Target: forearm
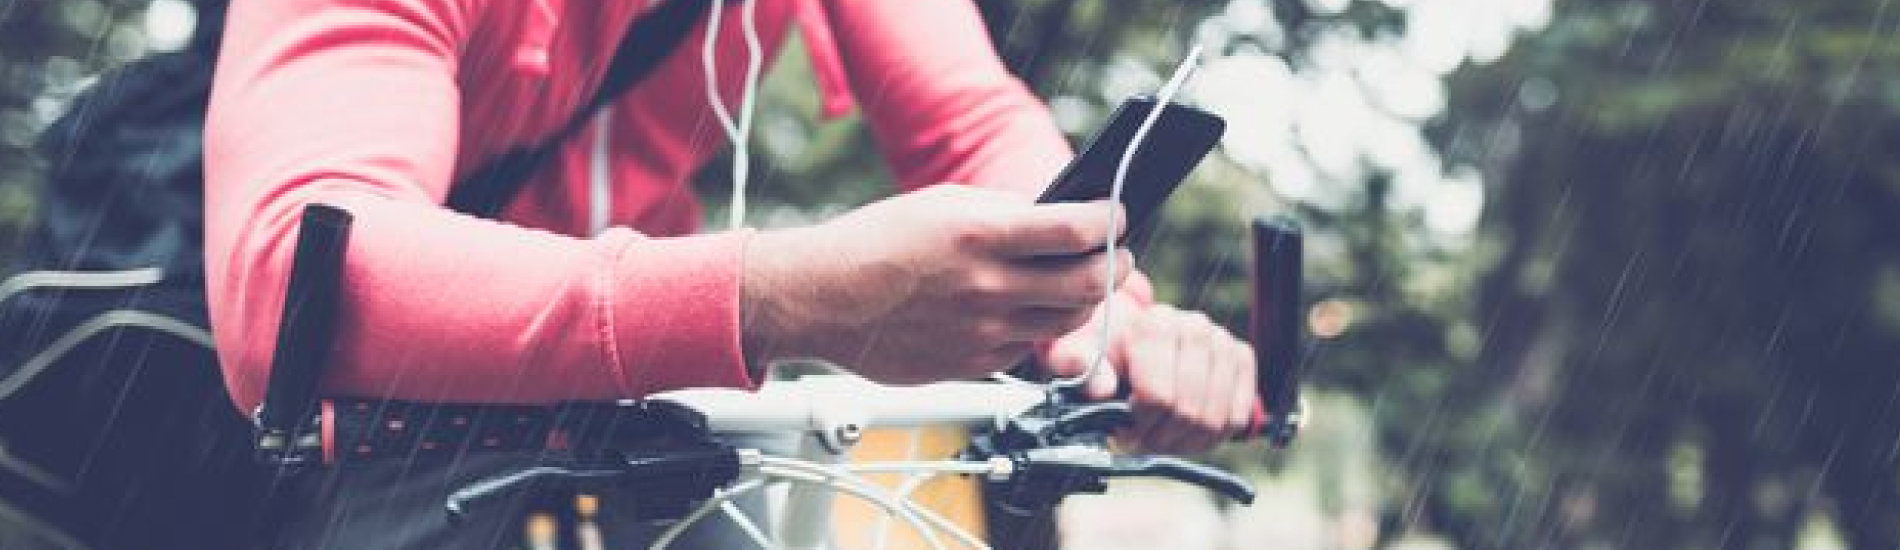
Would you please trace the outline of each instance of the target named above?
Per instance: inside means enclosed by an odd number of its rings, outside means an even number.
[[[624,397],[681,385],[742,385],[748,382],[738,366],[737,276],[745,234],[651,240],[622,229],[584,240],[463,216],[441,207],[458,155],[459,91],[454,78],[463,37],[473,23],[463,7],[448,0],[387,0],[374,6],[345,2],[248,0],[233,5],[206,132],[206,245],[210,308],[222,361],[233,395],[246,410],[260,400],[274,345],[297,220],[304,205],[323,201],[349,210],[356,220],[343,274],[342,314],[326,385],[335,393],[419,399],[518,402]]]
[[[224,219],[214,225],[223,259],[213,259],[211,297],[220,348],[236,397],[247,408],[261,395],[281,310],[295,217],[289,214],[308,201],[334,203],[354,213],[356,221],[345,265],[341,320],[327,380],[330,393],[447,401],[528,402],[629,397],[678,386],[747,385],[737,350],[737,266],[744,233],[672,239],[646,239],[622,229],[586,241],[461,216],[432,205],[393,200],[332,185],[331,189],[264,207],[243,230],[225,230]]]

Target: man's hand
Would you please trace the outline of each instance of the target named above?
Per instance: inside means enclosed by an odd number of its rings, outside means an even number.
[[[1202,453],[1248,427],[1257,401],[1255,362],[1252,348],[1198,312],[1184,311],[1165,305],[1143,306],[1118,294],[1113,321],[1116,325],[1107,358],[1115,368],[1099,370],[1083,389],[1091,399],[1110,399],[1120,384],[1126,383],[1130,389],[1129,401],[1134,410],[1134,423],[1117,435],[1121,441],[1151,452],[1181,454]],[[1100,312],[1086,326],[1053,342],[1045,360],[1053,374],[1066,377],[1081,374],[1096,357],[1100,336]]]
[[[1039,343],[1072,331],[1087,321],[1091,309],[1104,295],[1103,254],[1083,255],[1106,246],[1110,202],[1031,205],[1018,196],[957,185],[940,185],[876,202],[816,226],[760,233],[748,246],[743,274],[744,351],[752,363],[791,358],[819,358],[843,365],[876,382],[904,384],[977,377],[1001,370],[1028,356]],[[1127,250],[1116,250],[1124,263],[1131,261]]]

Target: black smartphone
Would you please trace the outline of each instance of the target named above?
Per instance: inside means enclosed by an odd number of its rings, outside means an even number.
[[[1226,122],[1218,115],[1186,105],[1169,104],[1161,113],[1131,161],[1121,200],[1126,210],[1127,236],[1146,228],[1163,203],[1219,141],[1224,132]],[[1108,124],[1091,138],[1081,153],[1068,164],[1037,201],[1043,203],[1100,200],[1110,196],[1118,163],[1144,119],[1155,108],[1156,100],[1148,96],[1138,96],[1124,101],[1113,114]]]

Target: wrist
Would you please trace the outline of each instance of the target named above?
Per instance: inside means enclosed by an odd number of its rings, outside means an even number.
[[[787,261],[798,253],[794,248],[798,240],[788,234],[796,230],[759,231],[748,243],[744,252],[744,263],[741,273],[741,347],[749,373],[757,380],[762,377],[767,366],[773,361],[801,356],[801,339],[796,332],[797,323],[793,322],[790,289],[798,288],[798,270]]]

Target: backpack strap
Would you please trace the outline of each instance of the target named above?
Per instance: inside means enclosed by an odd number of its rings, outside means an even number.
[[[675,50],[711,5],[741,0],[667,0],[640,16],[623,35],[604,75],[591,96],[557,132],[532,145],[513,149],[490,159],[451,188],[446,204],[456,211],[487,218],[495,218],[526,184],[531,176],[542,168],[571,138],[579,133],[593,116],[647,76]]]

